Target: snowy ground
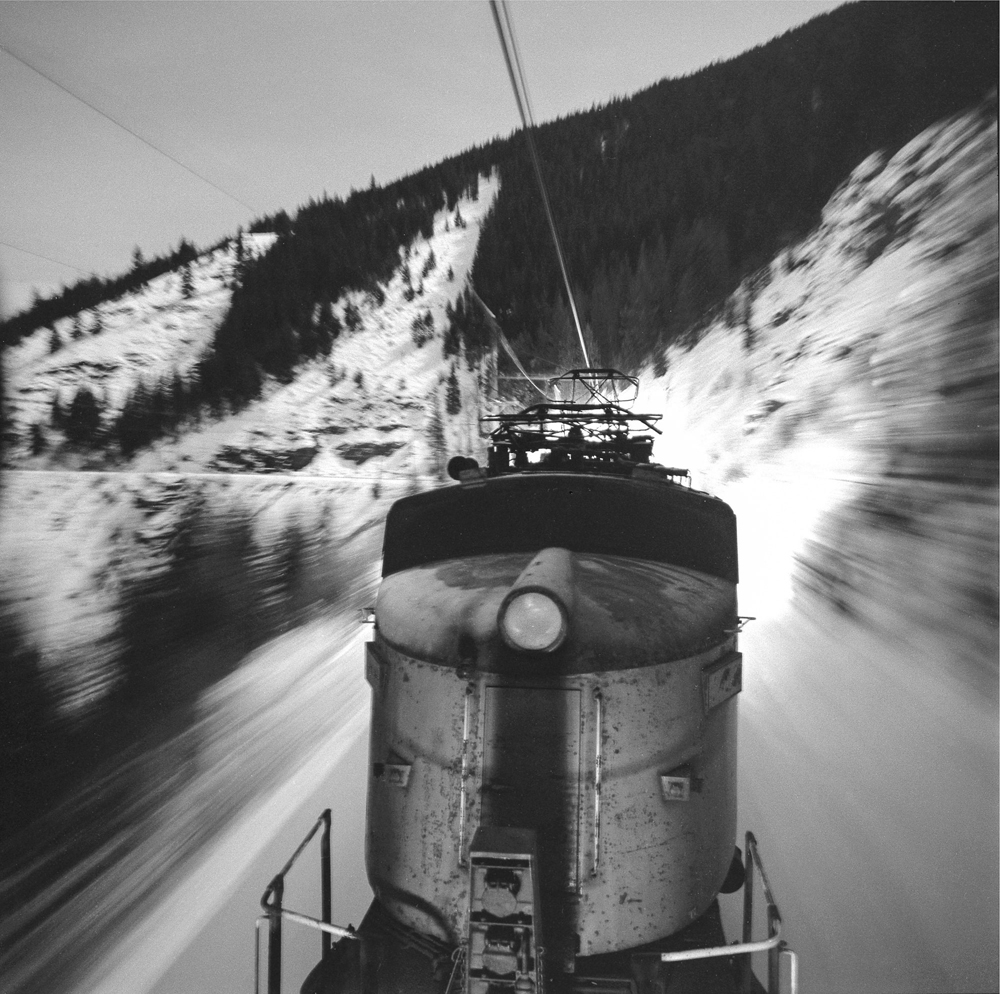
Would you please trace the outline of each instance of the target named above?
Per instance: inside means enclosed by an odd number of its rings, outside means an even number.
[[[138,583],[169,573],[186,530],[196,521],[193,573],[243,615],[246,570],[279,599],[288,528],[307,535],[302,554],[313,627],[300,631],[290,659],[282,642],[270,657],[244,659],[237,670],[197,694],[194,722],[172,731],[182,715],[146,702],[158,726],[148,753],[137,741],[117,769],[97,767],[98,779],[81,784],[72,800],[46,819],[45,835],[57,843],[30,864],[6,865],[0,895],[21,894],[31,880],[45,881],[23,908],[0,925],[0,973],[8,990],[65,985],[86,962],[81,950],[120,938],[122,910],[142,908],[247,803],[267,797],[281,777],[314,751],[318,735],[335,735],[345,715],[322,707],[332,681],[342,698],[341,675],[322,661],[355,628],[353,616],[328,613],[369,602],[385,512],[393,498],[434,483],[442,460],[427,435],[432,409],[440,415],[441,450],[479,444],[480,377],[460,363],[457,370],[464,403],[457,417],[444,410],[442,347],[446,307],[460,294],[472,262],[479,230],[498,188],[496,178],[483,178],[477,195],[438,215],[432,239],[417,239],[406,258],[417,294],[407,302],[401,269],[384,289],[384,303],[351,294],[362,324],[340,336],[329,358],[304,365],[291,385],[269,384],[262,399],[237,414],[192,426],[126,462],[112,453],[72,451],[48,425],[52,399],[67,404],[79,386],[88,386],[112,412],[141,380],[148,386],[189,369],[203,353],[230,299],[236,253],[223,249],[192,264],[193,293],[185,297],[179,273],[164,277],[98,313],[82,315],[76,335],[71,318],[55,325],[60,347],[52,352],[52,332],[43,329],[7,353],[5,370],[8,407],[18,439],[0,488],[0,602],[37,658],[54,723],[84,730],[108,719],[105,706],[124,679],[120,646],[123,603]],[[199,689],[208,678],[195,670],[218,666],[213,645],[192,646],[181,672],[161,679],[165,693],[173,679]],[[232,454],[252,464],[306,451],[309,465],[293,474],[229,472]],[[28,452],[29,426],[44,423],[49,448],[37,457]],[[65,859],[69,840],[87,856],[68,873],[54,865]],[[413,320],[430,312],[435,334],[418,345]],[[246,522],[249,544],[227,545],[226,529]],[[246,237],[245,251],[264,251],[268,236]],[[334,635],[315,630],[323,623],[340,627]],[[182,653],[181,645],[164,647],[165,658]],[[116,793],[113,825],[104,814]],[[223,637],[241,637],[229,622]]]
[[[997,984],[998,893],[997,518],[996,461],[997,395],[997,168],[995,127],[972,118],[946,125],[915,140],[890,162],[866,162],[827,207],[820,230],[782,255],[755,287],[747,284],[694,348],[671,350],[665,377],[645,376],[637,408],[665,413],[659,460],[691,468],[696,484],[728,500],[738,515],[741,559],[740,612],[757,617],[741,638],[746,662],[740,724],[740,824],[758,835],[794,949],[800,954],[803,989],[816,992],[991,991]]]
[[[665,414],[657,459],[690,468],[697,485],[727,499],[739,515],[742,611],[758,618],[744,632],[745,678],[741,718],[740,823],[756,831],[802,967],[803,987],[814,992],[992,990],[997,978],[997,391],[997,170],[995,125],[974,116],[930,130],[889,162],[873,156],[831,200],[818,230],[741,288],[694,348],[670,350],[665,375],[644,374],[637,408]],[[20,472],[5,475],[0,546],[17,603],[67,714],[89,707],[115,675],[86,665],[111,636],[118,591],[138,564],[154,570],[192,499],[250,511],[259,536],[277,533],[290,516],[329,513],[339,539],[370,535],[389,500],[431,470],[429,412],[444,402],[440,340],[445,304],[459,292],[474,254],[476,234],[497,187],[481,181],[479,199],[460,204],[467,230],[441,214],[430,242],[417,244],[409,266],[416,275],[432,248],[438,265],[425,279],[424,296],[407,303],[398,273],[381,305],[357,296],[363,326],[286,386],[271,385],[261,403],[160,444],[127,467],[136,475],[30,472],[58,468],[67,455],[14,456]],[[96,346],[119,332],[110,313],[103,331],[49,354],[42,338],[29,339],[8,369],[21,432],[76,372],[99,373]],[[251,661],[200,700],[209,715],[232,714],[189,753],[207,758],[208,783],[237,738],[245,745],[254,715],[268,722],[270,671]],[[164,308],[162,315],[189,344],[156,360],[160,370],[191,363],[224,305],[222,279],[203,274],[201,312]],[[293,476],[210,475],[222,452],[278,452],[311,446],[311,462]],[[463,411],[442,421],[449,451],[475,452],[479,380],[460,365]],[[286,675],[306,688],[335,677],[304,644],[290,654],[311,663]],[[412,319],[430,308],[439,336],[418,349],[411,335]],[[117,372],[107,371],[106,395],[118,397]],[[157,838],[180,853],[186,842],[168,834]],[[221,706],[232,689],[238,710]]]
[[[92,334],[93,315],[83,316],[81,337],[72,337],[72,318],[55,323],[63,347],[50,353],[51,333],[42,328],[6,353],[6,393],[10,425],[19,441],[6,456],[12,468],[87,468],[194,473],[241,468],[226,457],[242,453],[251,466],[265,456],[298,451],[308,454],[304,475],[418,476],[433,469],[435,458],[427,435],[432,409],[439,409],[447,447],[481,447],[476,417],[481,402],[479,377],[459,362],[456,370],[463,395],[463,412],[450,417],[444,409],[444,382],[449,370],[442,362],[442,337],[448,323],[444,313],[462,291],[473,261],[480,228],[497,194],[499,179],[481,176],[477,198],[459,199],[455,211],[439,211],[430,240],[418,236],[384,291],[381,305],[366,293],[348,292],[333,308],[345,328],[329,356],[302,365],[291,384],[268,383],[263,398],[239,413],[194,425],[125,461],[111,454],[73,452],[49,423],[53,399],[57,396],[65,408],[81,385],[96,391],[107,408],[106,421],[141,380],[148,388],[179,373],[182,378],[210,346],[213,331],[230,303],[236,249],[220,250],[192,265],[194,295],[183,297],[180,274],[169,274],[100,311],[104,331]],[[29,454],[30,425],[42,424],[51,447],[39,456]],[[413,321],[430,313],[434,335],[419,348],[414,340]],[[247,252],[265,251],[273,235],[244,236]],[[349,302],[357,308],[361,324],[355,331],[346,330],[344,313]],[[403,267],[409,270],[415,295],[407,301]]]

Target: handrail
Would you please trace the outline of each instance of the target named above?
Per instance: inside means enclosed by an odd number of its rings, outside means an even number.
[[[469,770],[469,744],[472,696],[476,685],[471,683],[467,685],[464,704],[462,749],[460,779],[460,796],[458,858],[459,866],[467,866],[465,851],[467,804],[467,797]]]
[[[777,924],[777,930],[765,940],[712,947],[701,947],[694,949],[661,953],[661,962],[676,962],[707,958],[745,954],[768,951],[780,943],[780,919]]]
[[[745,860],[744,909],[742,942],[728,945],[660,953],[661,962],[676,962],[715,957],[740,955],[744,956],[741,989],[743,994],[752,994],[752,975],[751,954],[758,952],[768,952],[768,994],[778,994],[780,986],[781,960],[787,961],[788,983],[783,990],[789,994],[798,994],[798,967],[796,954],[789,949],[781,937],[782,921],[779,910],[773,896],[753,832],[747,831],[745,838],[746,851]],[[752,942],[754,876],[755,866],[759,873],[766,905],[768,938]]]
[[[268,971],[267,994],[280,994],[281,984],[282,924],[283,919],[320,930],[322,958],[326,957],[331,947],[331,936],[342,938],[359,938],[351,929],[332,925],[331,859],[330,854],[331,809],[323,811],[280,872],[270,882],[260,901],[264,914],[257,919],[255,930],[255,994],[259,991],[259,937],[261,924],[266,920],[268,924]],[[321,826],[322,830],[320,841],[322,919],[316,919],[282,907],[285,878]]]
[[[466,977],[466,945],[457,945],[452,954],[453,967],[444,994],[460,994],[465,989]]]
[[[601,799],[603,776],[603,759],[602,750],[603,728],[603,699],[600,688],[594,688],[593,695],[595,706],[596,742],[595,746],[594,801],[593,854],[590,876],[595,878],[598,874],[600,863],[601,829]]]

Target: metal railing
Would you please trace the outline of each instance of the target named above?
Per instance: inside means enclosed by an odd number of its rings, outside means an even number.
[[[286,920],[320,931],[322,959],[326,957],[331,947],[331,937],[355,939],[360,938],[352,929],[331,924],[332,904],[330,843],[331,809],[325,809],[281,871],[274,877],[261,898],[261,904],[264,914],[257,919],[255,927],[255,951],[254,994],[260,994],[260,929],[264,922],[268,922],[267,994],[281,994],[282,921]],[[321,921],[283,907],[284,879],[321,825],[323,829],[320,839],[321,883]]]
[[[661,953],[661,962],[675,962],[705,958],[743,956],[741,976],[741,994],[752,994],[753,987],[752,966],[752,953],[768,952],[767,994],[798,994],[798,961],[796,955],[781,938],[781,916],[770,888],[754,835],[748,831],[746,837],[743,925],[742,942],[724,946],[709,947]],[[754,868],[759,872],[766,905],[768,938],[756,941],[752,941],[753,925]]]
[[[466,974],[467,958],[466,946],[462,944],[457,946],[452,954],[452,968],[444,994],[463,994],[466,988],[467,978]]]
[[[281,994],[282,921],[286,920],[321,932],[321,958],[327,957],[331,947],[331,937],[361,941],[353,928],[333,925],[331,921],[332,906],[330,848],[331,810],[325,809],[283,868],[272,880],[260,900],[264,914],[257,919],[255,929],[254,994],[260,992],[260,929],[263,922],[268,922],[267,994]],[[734,944],[660,953],[660,962],[676,962],[716,957],[743,956],[740,984],[741,994],[753,994],[752,954],[762,952],[768,953],[767,994],[798,994],[798,959],[781,936],[782,919],[771,890],[753,833],[748,831],[745,838],[745,873],[742,941]],[[322,825],[320,840],[322,921],[283,907],[284,881],[286,876]],[[768,938],[753,941],[753,910],[755,868],[759,874],[766,907]],[[453,967],[447,988],[448,994],[464,985],[465,967],[465,948],[460,946],[453,952]]]

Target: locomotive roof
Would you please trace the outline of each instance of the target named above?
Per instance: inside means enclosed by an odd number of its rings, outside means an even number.
[[[403,498],[391,507],[386,521],[383,554],[383,577],[426,563],[490,554],[533,552],[552,546],[576,552],[619,556],[680,566],[734,583],[738,582],[736,519],[730,507],[722,501],[679,484],[646,466],[636,468],[630,476],[594,475],[560,472],[536,472],[484,478]]]

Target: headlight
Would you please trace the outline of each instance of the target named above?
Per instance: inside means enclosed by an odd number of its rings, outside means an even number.
[[[551,652],[560,646],[566,637],[567,627],[564,609],[555,599],[542,592],[530,590],[516,593],[501,610],[500,629],[504,639],[510,647],[524,651]]]

